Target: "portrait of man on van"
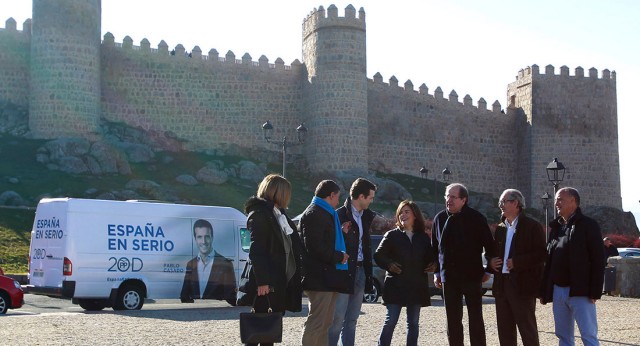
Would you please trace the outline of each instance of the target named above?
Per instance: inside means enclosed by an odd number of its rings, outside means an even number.
[[[192,302],[197,299],[235,300],[236,294],[236,285],[233,265],[231,261],[214,250],[213,251],[214,235],[213,225],[208,220],[198,219],[193,225],[193,238],[199,254],[187,263],[185,275],[180,298],[182,302]]]

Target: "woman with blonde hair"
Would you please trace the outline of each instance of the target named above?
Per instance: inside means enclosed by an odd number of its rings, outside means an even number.
[[[249,282],[248,287],[257,287],[257,298],[255,304],[255,312],[267,312],[269,305],[273,311],[283,313],[287,310],[294,312],[301,311],[302,288],[301,283],[301,254],[302,245],[295,225],[285,212],[291,198],[291,185],[288,180],[277,174],[270,174],[264,178],[258,187],[257,194],[249,199],[245,205],[245,211],[248,215],[247,226],[250,232],[251,243],[249,253],[252,269],[249,275]],[[267,295],[268,300],[260,298]]]
[[[435,256],[432,250],[430,239],[425,231],[425,220],[419,208],[413,201],[405,200],[400,203],[395,214],[397,228],[387,232],[374,254],[374,258],[379,267],[387,270],[384,282],[383,299],[387,312],[383,327],[377,345],[390,345],[395,327],[397,323],[402,307],[405,307],[407,316],[407,334],[406,345],[417,345],[419,333],[419,319],[421,307],[430,305],[430,299],[427,272],[433,270],[435,266]]]

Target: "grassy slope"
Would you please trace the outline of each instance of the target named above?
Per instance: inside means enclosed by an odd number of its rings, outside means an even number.
[[[180,198],[192,204],[231,206],[242,211],[244,203],[256,190],[256,184],[234,178],[221,185],[200,184],[195,186],[182,185],[174,181],[179,174],[194,174],[209,161],[216,160],[224,162],[225,168],[244,159],[240,157],[217,157],[201,153],[158,153],[155,162],[148,164],[131,164],[132,172],[131,176],[109,175],[98,176],[88,175],[73,175],[57,171],[48,170],[44,165],[35,160],[37,151],[46,141],[30,140],[0,134],[0,153],[4,157],[0,162],[0,193],[10,190],[16,192],[25,199],[29,207],[34,208],[43,196],[87,198],[86,192],[90,187],[98,190],[97,194],[117,190],[123,190],[127,182],[133,179],[151,180],[170,190]],[[0,264],[6,272],[26,272],[30,232],[36,210],[30,210],[0,207]],[[289,211],[292,217],[301,213],[308,204],[313,194],[307,174],[297,174],[296,170],[290,169],[288,178],[294,189]],[[378,176],[396,181],[409,190],[415,200],[426,201],[433,201],[434,197],[433,193],[426,194],[422,189],[426,187],[432,191],[433,181],[402,175],[389,175],[379,174]],[[374,209],[388,216],[394,213],[396,205],[392,202],[377,200]],[[280,162],[273,162],[268,167],[268,172],[280,172]],[[437,201],[441,203],[445,184],[439,181]],[[173,160],[166,160],[166,156],[170,156]],[[17,178],[17,182],[11,182],[12,178]]]

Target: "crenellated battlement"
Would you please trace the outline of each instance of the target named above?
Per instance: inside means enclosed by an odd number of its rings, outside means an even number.
[[[399,86],[397,78],[394,76],[390,77],[387,84],[383,80],[383,76],[378,72],[373,77],[373,79],[368,79],[370,87],[386,89],[389,92],[405,92],[411,94],[418,95],[428,101],[447,102],[452,106],[457,107],[467,107],[477,109],[481,111],[486,111],[498,114],[501,113],[501,104],[496,100],[492,105],[492,110],[487,109],[487,103],[484,98],[481,97],[478,101],[476,106],[473,105],[473,100],[469,94],[465,95],[461,104],[458,99],[458,94],[454,89],[449,93],[448,98],[444,98],[444,94],[442,90],[439,86],[435,89],[434,94],[429,94],[429,89],[425,83],[421,84],[417,92],[414,88],[414,84],[411,80],[407,80],[403,86]]]
[[[201,49],[197,44],[189,53],[182,44],[178,44],[170,51],[167,43],[163,40],[158,44],[157,48],[152,48],[149,41],[145,38],[140,41],[140,45],[137,46],[133,44],[133,39],[127,35],[121,43],[115,42],[114,37],[109,31],[103,37],[102,47],[109,49],[118,49],[141,52],[169,58],[182,59],[185,61],[203,61],[213,64],[229,64],[242,65],[264,69],[270,69],[280,71],[299,71],[302,65],[297,58],[289,65],[285,65],[283,59],[277,58],[274,63],[270,63],[268,58],[264,55],[261,55],[258,61],[253,61],[251,56],[247,52],[239,59],[237,59],[235,53],[230,50],[223,56],[220,56],[218,52],[215,48],[210,49],[207,54],[203,54]]]
[[[542,76],[551,77],[553,76],[566,78],[570,77],[577,78],[585,78],[584,69],[579,66],[574,69],[574,74],[570,75],[569,69],[566,65],[560,66],[560,74],[555,74],[555,67],[552,65],[545,66],[544,73],[541,73],[539,66],[535,64],[520,70],[516,76],[516,80],[520,80],[529,76]],[[608,80],[616,80],[616,72],[604,69],[599,79]],[[598,70],[593,67],[588,70],[588,78],[594,79],[598,79]]]
[[[13,17],[9,17],[5,22],[5,26],[4,28],[0,28],[0,32],[11,32],[13,33],[26,35],[27,37],[31,37],[32,20],[28,19],[23,22],[22,30],[20,31],[17,30],[17,23]]]
[[[365,13],[364,8],[361,7],[356,18],[356,10],[351,4],[346,7],[343,18],[338,16],[338,8],[332,4],[325,10],[323,6],[313,10],[303,21],[302,29],[303,39],[307,37],[312,33],[320,29],[330,27],[350,28],[358,30],[365,31],[366,27],[365,18]]]

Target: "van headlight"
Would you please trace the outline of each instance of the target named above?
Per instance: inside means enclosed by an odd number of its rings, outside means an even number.
[[[19,282],[14,280],[14,285],[17,289],[21,289],[21,286]]]

